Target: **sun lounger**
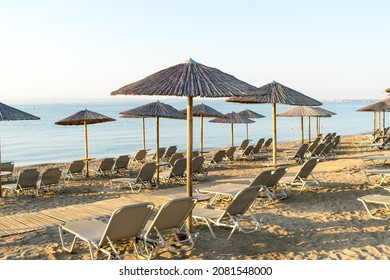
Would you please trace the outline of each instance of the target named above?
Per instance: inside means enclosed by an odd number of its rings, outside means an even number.
[[[61,179],[62,173],[62,172],[60,168],[48,168],[43,172],[40,180],[38,184],[38,190],[41,191],[39,190],[49,191],[51,186],[52,187],[56,187],[60,191],[63,187],[63,183]]]
[[[390,211],[390,196],[382,195],[365,195],[367,196],[359,197],[357,200],[363,203],[364,206],[371,218],[381,220],[388,220],[390,217],[390,212],[387,216],[381,215],[379,217],[379,215],[372,212],[368,206],[368,204],[371,204],[380,205],[384,206],[387,211]]]
[[[260,153],[262,148],[265,142],[265,138],[260,138],[254,146],[253,151],[252,149],[252,154],[255,155],[261,154]]]
[[[119,178],[111,179],[111,184],[117,183],[121,183],[128,184],[134,193],[138,185],[137,193],[138,191],[138,194],[141,190],[143,186],[145,188],[149,187],[151,188],[154,183],[154,177],[156,170],[156,166],[154,162],[150,162],[148,163],[144,163],[138,173],[136,177],[132,178]],[[157,189],[158,185],[156,184],[155,184]]]
[[[285,158],[287,162],[294,161],[298,163],[302,163],[304,161],[305,157],[305,153],[307,152],[309,145],[310,144],[304,143],[299,147],[293,155],[288,155],[286,151],[285,152]]]
[[[198,175],[202,175],[205,177],[207,177],[208,172],[205,170],[203,165],[205,161],[205,158],[202,156],[197,156],[192,159],[192,175],[194,180],[199,180],[199,179]]]
[[[265,181],[264,185],[264,189],[265,193],[270,201],[279,200],[287,198],[289,193],[289,190],[282,180],[282,179],[286,173],[287,173],[288,169],[287,167],[279,167],[272,171],[272,172],[268,179]]]
[[[91,171],[99,177],[104,176],[113,176],[113,170],[115,163],[115,158],[106,158],[102,159],[99,165],[96,169],[91,169]]]
[[[319,158],[325,160],[334,159],[335,157],[335,155],[333,151],[334,143],[335,142],[330,141],[326,143],[325,144],[324,148],[320,154]]]
[[[325,147],[325,143],[320,143],[311,151],[308,150],[305,155],[306,159],[315,158],[319,158],[322,154],[323,151]]]
[[[181,158],[176,160],[172,167],[168,170],[160,173],[160,178],[163,182],[167,183],[171,182],[173,185],[177,182],[184,182],[185,180],[186,163],[187,159],[185,158]]]
[[[213,204],[217,201],[222,200],[226,197],[229,199],[233,198],[238,192],[248,187],[255,186],[262,186],[261,193],[264,189],[265,183],[269,178],[274,170],[264,170],[258,174],[254,179],[250,181],[246,184],[242,183],[222,183],[214,185],[210,187],[205,188],[201,187],[195,190],[199,193],[209,194],[211,197],[209,204]]]
[[[389,147],[390,141],[390,137],[385,137],[387,138],[384,138],[382,143],[373,143],[366,146],[368,147],[377,148],[379,150],[385,150],[389,149],[390,145]]]
[[[15,200],[19,198],[20,193],[25,194],[27,194],[28,191],[32,191],[35,195],[38,195],[38,183],[40,172],[36,169],[28,169],[21,171],[18,175],[16,183],[12,184],[6,184],[2,185],[2,189],[3,189],[5,195],[10,192],[12,196]]]
[[[224,162],[224,158],[226,153],[225,150],[218,150],[208,161],[206,158],[205,164],[209,166],[212,165],[219,165],[223,163]]]
[[[94,247],[98,251],[108,255],[108,259],[115,258],[121,259],[125,256],[119,252],[117,247],[121,244],[132,244],[134,247],[133,254],[137,255],[141,255],[139,248],[139,240],[141,237],[141,233],[147,222],[154,206],[153,203],[148,202],[144,203],[131,205],[121,207],[113,212],[107,224],[98,220],[80,220],[67,223],[58,227],[62,246],[63,249],[72,253],[77,240],[81,240],[87,243],[90,251],[91,259],[95,259],[94,252]],[[65,239],[68,234],[74,238],[69,248],[66,245]]]
[[[236,158],[236,160],[249,160],[253,159],[252,152],[254,147],[253,145],[249,145],[242,151],[237,153]]]
[[[385,165],[390,159],[390,154],[382,154],[378,155],[373,155],[360,157],[363,163],[363,165],[367,168],[375,167],[379,165]]]
[[[272,138],[268,138],[264,143],[262,147],[261,151],[264,151],[265,152],[269,150],[273,140]]]
[[[367,179],[368,183],[377,186],[381,186],[386,183],[387,183],[387,177],[389,177],[390,175],[390,168],[385,168],[381,169],[377,168],[369,168],[365,169],[362,169],[363,172]],[[371,180],[371,176],[379,176],[380,180],[380,182],[378,183],[376,183]]]
[[[165,248],[168,252],[178,253],[181,251],[191,250],[194,246],[194,237],[186,225],[186,221],[194,207],[197,201],[197,199],[193,197],[186,197],[169,201],[162,205],[154,219],[148,222],[142,234],[142,236],[147,254],[148,259],[152,259],[156,257],[160,250],[160,249]]]
[[[244,139],[238,147],[237,150],[239,151],[243,151],[246,149],[249,144],[249,139]]]
[[[67,170],[64,171],[63,175],[65,178],[65,180],[75,179],[76,174],[77,175],[81,175],[83,178],[85,175],[85,170],[84,172],[85,162],[82,160],[75,160],[70,163],[67,169]]]
[[[225,154],[225,159],[228,161],[234,161],[235,159],[234,155],[237,150],[237,147],[235,146],[230,146],[230,147],[226,149]]]
[[[14,169],[14,162],[2,162],[4,163],[0,163],[0,170],[5,172],[9,172],[9,175],[2,177],[4,178],[8,181],[12,181],[16,179],[15,178],[13,175]]]
[[[289,177],[285,176],[282,180],[282,181],[285,185],[290,186],[301,186],[301,189],[299,193],[301,193],[303,189],[310,185],[313,183],[318,186],[320,183],[318,179],[312,173],[314,169],[319,161],[319,159],[317,158],[312,158],[308,160],[301,166],[300,170],[293,176]]]
[[[134,156],[134,157],[131,158],[131,164],[134,165],[138,163],[144,163],[146,159],[147,151],[148,150],[143,149],[139,149],[141,150],[138,150]]]
[[[168,168],[174,167],[173,166],[176,161],[177,160],[183,158],[184,158],[184,154],[182,153],[174,153],[169,159],[167,167]]]
[[[121,155],[115,159],[115,163],[112,170],[113,174],[124,172],[128,172],[131,170],[128,168],[130,160],[130,155]]]
[[[160,161],[161,160],[165,154],[166,148],[167,147],[159,147],[158,152],[158,156]],[[156,160],[157,155],[157,151],[155,151],[154,154],[151,155],[151,159],[154,160]]]
[[[245,234],[260,230],[260,224],[255,215],[251,211],[251,206],[257,198],[261,188],[261,186],[253,186],[244,189],[237,193],[224,210],[220,209],[198,208],[199,207],[194,208],[192,215],[194,221],[206,224],[208,227],[212,236],[216,239],[216,235],[212,227],[212,226],[223,227],[227,227],[232,229],[227,238],[228,241],[236,230]],[[249,216],[245,214],[249,211]]]
[[[163,158],[168,159],[175,153],[176,153],[176,152],[178,148],[177,146],[169,146],[165,151],[164,156],[163,154]]]

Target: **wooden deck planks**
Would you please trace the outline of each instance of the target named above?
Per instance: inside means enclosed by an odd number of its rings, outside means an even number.
[[[74,205],[43,210],[38,212],[23,213],[0,217],[0,237],[29,232],[36,230],[54,226],[67,222],[77,220],[99,218],[99,217],[108,216],[116,209],[122,206],[132,204],[139,203],[143,201],[142,199],[131,197],[121,197],[123,198],[118,198],[100,201],[92,203],[78,205]]]

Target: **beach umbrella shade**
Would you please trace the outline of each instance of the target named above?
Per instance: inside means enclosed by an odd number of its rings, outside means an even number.
[[[200,119],[200,154],[203,155],[203,118],[206,117],[218,118],[219,117],[224,117],[224,114],[216,110],[209,106],[202,103],[197,105],[193,106],[193,116],[195,117],[199,117]],[[187,111],[188,110],[184,109],[180,111],[184,113],[185,115]]]
[[[385,133],[385,112],[386,112],[390,111],[390,97],[388,97],[386,98],[369,105],[363,107],[357,110],[357,111],[362,112],[374,112],[374,132],[375,134],[376,126],[376,118],[375,113],[378,112],[382,112],[383,116],[382,114],[383,119],[382,122],[383,133]]]
[[[88,153],[88,132],[87,125],[113,121],[115,121],[115,119],[106,116],[86,109],[75,113],[70,116],[54,123],[57,125],[83,125],[84,127],[85,155],[84,159],[86,163],[86,176],[89,177],[89,163],[90,159]]]
[[[0,121],[8,121],[29,120],[39,120],[40,118],[15,108],[2,103],[0,103]],[[0,197],[2,196],[1,179],[0,177]],[[1,139],[0,141],[0,164],[1,162]],[[0,174],[1,172],[1,164],[0,166]]]
[[[389,93],[390,93],[390,88],[387,88],[385,91]]]
[[[210,120],[210,122],[215,123],[227,123],[231,125],[231,146],[234,146],[234,124],[243,124],[254,123],[255,121],[240,115],[238,113],[232,112],[225,115],[225,116],[221,118],[217,118],[212,120]]]
[[[193,97],[216,98],[220,98],[245,95],[257,90],[255,86],[249,84],[238,79],[233,76],[223,72],[216,68],[206,66],[191,59],[187,61],[167,68],[150,75],[145,78],[125,86],[111,93],[111,95],[139,95],[176,96],[187,97],[187,153],[186,192],[188,196],[192,196],[192,164],[193,134]],[[191,216],[187,221],[188,226],[191,227]]]
[[[246,118],[254,119],[255,118],[264,118],[266,117],[260,114],[255,112],[248,109],[245,110],[241,111],[236,114],[238,114]],[[248,123],[246,123],[246,138],[249,139],[249,134]]]
[[[273,156],[273,165],[276,166],[277,164],[277,158],[276,154],[277,148],[277,143],[276,139],[277,135],[276,130],[276,104],[298,105],[305,106],[318,106],[322,105],[322,103],[295,90],[285,86],[277,82],[274,81],[258,88],[258,91],[254,94],[249,96],[235,97],[229,98],[225,101],[229,102],[233,102],[251,104],[272,103],[272,116]]]
[[[310,142],[311,133],[310,129],[310,118],[312,117],[316,117],[317,119],[317,136],[319,133],[319,124],[318,119],[321,117],[330,117],[336,114],[332,112],[327,110],[320,107],[310,106],[294,106],[276,115],[279,117],[300,117],[301,121],[301,142],[304,143],[304,134],[303,121],[303,117],[308,117],[308,136]]]
[[[138,117],[156,117],[156,177],[158,183],[159,181],[159,157],[160,159],[159,150],[159,118],[185,119],[186,118],[184,114],[176,109],[172,105],[165,104],[159,101],[151,103],[134,108],[126,111],[120,112],[121,117],[127,118]]]

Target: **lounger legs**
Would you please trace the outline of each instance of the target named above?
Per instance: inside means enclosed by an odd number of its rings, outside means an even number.
[[[88,240],[83,239],[78,237],[79,236],[74,235],[73,241],[72,242],[69,249],[65,245],[64,238],[63,236],[65,233],[64,229],[60,226],[58,227],[61,241],[62,246],[64,250],[71,253],[71,251],[72,253],[76,242],[78,238],[86,242],[87,242],[89,249],[92,261],[93,259],[94,261],[93,247],[90,241]]]
[[[364,206],[371,218],[379,220],[388,220],[390,217],[390,213],[388,216],[384,217],[382,217],[374,216],[370,209],[368,207],[365,201],[364,200],[360,200],[363,204]],[[386,209],[389,210],[390,210],[388,206],[389,205],[385,205]]]

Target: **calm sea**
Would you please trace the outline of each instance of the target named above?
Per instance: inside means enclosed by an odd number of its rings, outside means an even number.
[[[90,125],[88,126],[89,144],[89,155],[94,158],[115,157],[124,154],[133,155],[142,145],[142,132],[141,119],[131,118],[119,118],[119,112],[152,102],[157,99],[126,97],[104,99],[106,100],[48,103],[40,102],[12,102],[7,104],[42,118],[36,121],[6,121],[0,122],[1,155],[3,161],[13,161],[18,166],[30,164],[58,162],[67,162],[84,157],[84,131],[82,126],[58,126],[55,122],[83,109],[87,109],[116,119],[117,121]],[[321,118],[321,133],[334,132],[343,135],[349,135],[372,132],[373,123],[373,113],[357,112],[357,109],[372,103],[372,101],[355,101],[353,102],[325,102],[322,107],[338,114],[330,118]],[[265,116],[265,118],[255,119],[255,123],[249,125],[249,138],[255,141],[260,137],[271,138],[271,104],[246,104],[228,103],[221,99],[194,99],[194,105],[204,103],[223,113],[236,112],[246,109],[255,111]],[[186,144],[186,120],[160,119],[160,146],[178,145],[179,150],[185,150]],[[228,146],[230,142],[230,124],[224,124],[210,123],[208,118],[204,120],[204,150]],[[278,117],[277,124],[278,142],[300,140],[300,122],[299,118]],[[155,148],[155,118],[149,118],[145,120],[146,134],[146,146],[153,152]],[[238,145],[246,136],[245,124],[235,124],[234,129],[234,144]],[[161,98],[160,101],[171,105],[180,110],[186,108],[186,98]],[[194,150],[199,148],[199,118],[194,118]],[[277,104],[277,113],[281,112],[291,107]],[[312,119],[312,135],[315,135],[315,119]],[[307,118],[305,118],[305,133],[307,136]]]

